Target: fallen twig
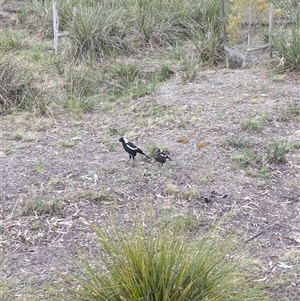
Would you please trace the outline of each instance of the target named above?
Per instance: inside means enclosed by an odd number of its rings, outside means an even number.
[[[266,231],[266,230],[269,228],[265,229],[261,231],[247,240],[243,243],[246,243],[256,238]]]

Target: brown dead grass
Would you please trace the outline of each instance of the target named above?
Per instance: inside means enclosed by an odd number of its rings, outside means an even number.
[[[293,144],[300,141],[299,116],[289,115],[283,121],[282,116],[291,103],[299,106],[300,93],[299,85],[288,81],[272,82],[263,67],[257,66],[246,70],[229,70],[205,71],[196,78],[194,82],[182,85],[177,80],[161,86],[155,95],[150,95],[114,106],[108,111],[98,110],[92,114],[86,114],[79,119],[57,118],[39,118],[26,114],[2,116],[0,126],[1,143],[0,148],[1,173],[0,190],[0,255],[8,259],[2,272],[8,276],[25,277],[32,290],[44,283],[57,280],[57,272],[67,273],[75,268],[68,258],[80,245],[88,251],[92,248],[91,240],[94,236],[87,222],[110,221],[112,209],[124,222],[130,220],[130,211],[145,212],[153,210],[165,218],[169,214],[190,215],[193,220],[192,230],[195,235],[199,235],[223,217],[221,234],[239,230],[239,243],[245,243],[246,249],[253,258],[253,270],[257,275],[257,282],[274,282],[270,291],[281,300],[298,300],[300,292],[300,234],[299,225],[300,203],[300,149],[296,148],[287,154],[287,164],[263,164],[269,171],[270,178],[256,167],[233,167],[230,155],[238,150],[224,142],[229,136],[244,134],[240,126],[240,122],[256,114],[263,119],[262,131],[247,131],[245,135],[252,143],[254,152],[265,157],[265,147],[268,141],[286,140]],[[135,168],[126,163],[128,157],[117,139],[124,134],[147,153],[151,145],[166,146],[173,160],[160,168],[154,162],[138,156]],[[177,143],[181,136],[186,138],[185,143]],[[15,133],[21,133],[21,139],[14,139]],[[200,142],[206,145],[197,147]]]

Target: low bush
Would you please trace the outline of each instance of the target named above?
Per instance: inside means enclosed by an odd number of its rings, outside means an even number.
[[[262,290],[252,281],[253,277],[247,272],[246,263],[241,253],[236,252],[232,237],[221,241],[220,236],[214,231],[196,240],[189,239],[180,235],[175,229],[169,226],[163,229],[156,229],[141,222],[134,222],[132,226],[128,227],[112,225],[108,228],[104,226],[92,226],[98,238],[98,251],[94,257],[86,256],[82,249],[80,271],[74,278],[76,289],[68,289],[66,298],[70,297],[73,300],[112,300],[132,300],[174,301],[187,300],[215,300],[262,300]]]

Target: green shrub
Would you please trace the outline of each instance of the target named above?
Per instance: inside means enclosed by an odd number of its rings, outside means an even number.
[[[272,37],[272,41],[274,49],[278,51],[279,57],[279,64],[276,66],[281,70],[291,70],[289,71],[295,70],[300,73],[300,17],[296,14],[292,14],[292,24],[288,27],[281,27],[276,30],[275,31]]]
[[[97,7],[88,6],[84,4],[77,9],[76,17],[70,26],[70,30],[69,37],[71,41],[75,57],[87,57],[91,60],[102,57],[109,54],[116,53],[114,54],[125,52],[124,36],[126,31],[124,27],[124,9],[117,9],[113,10],[106,7],[104,3],[100,2]]]
[[[189,29],[191,33],[190,38],[194,43],[197,49],[197,53],[202,62],[207,62],[211,65],[219,62],[223,57],[224,52],[223,49],[223,37],[221,19],[221,1],[216,0],[201,2],[201,5],[192,10],[192,14],[186,25]]]
[[[290,151],[292,147],[291,144],[290,144],[285,141],[283,142],[269,142],[266,148],[267,154],[267,160],[268,162],[279,163],[286,163],[286,157],[285,155]]]
[[[233,153],[230,157],[235,166],[233,167],[244,167],[251,166],[257,168],[261,168],[263,159],[261,155],[255,153],[252,149],[244,148],[242,148],[240,153]]]
[[[51,201],[45,200],[26,200],[22,206],[21,210],[20,211],[20,215],[26,216],[31,215],[38,215],[53,214],[57,214],[62,215],[63,211],[63,205],[61,201],[62,200],[55,199],[57,200],[49,200]]]
[[[26,108],[31,107],[32,103],[31,102],[33,98],[35,93],[31,86],[32,79],[30,73],[19,66],[15,63],[5,61],[1,61],[0,64],[0,114],[8,110],[12,107],[22,108]]]
[[[250,275],[245,268],[245,263],[241,256],[234,252],[235,246],[231,237],[221,242],[216,233],[212,232],[197,241],[193,241],[177,235],[172,227],[168,227],[163,230],[143,226],[141,222],[134,222],[132,227],[111,226],[112,228],[92,226],[99,240],[99,250],[93,258],[88,258],[82,252],[80,271],[75,277],[76,289],[69,289],[66,298],[72,296],[71,300],[96,300],[100,301],[115,300],[151,300],[155,301],[214,300],[258,300],[262,293],[252,281]]]
[[[151,93],[154,84],[158,85],[158,81],[159,81],[158,77],[153,76],[151,79],[147,78],[147,74],[141,70],[141,69],[138,65],[131,63],[126,64],[122,63],[118,63],[110,68],[111,79],[114,84],[112,88],[114,95],[121,97],[124,95],[129,97],[134,98],[138,97],[147,93]]]
[[[0,53],[3,53],[22,48],[26,46],[26,44],[24,44],[23,38],[19,33],[11,31],[12,30],[0,30]]]
[[[69,95],[79,98],[80,97],[82,98],[95,95],[98,96],[101,92],[102,71],[101,69],[93,69],[83,65],[79,66],[72,66],[65,72],[66,78],[66,90]]]
[[[42,36],[46,38],[53,38],[53,21],[52,6],[52,2],[46,0],[46,7],[42,6],[42,1],[21,1],[21,7],[19,15],[19,20],[28,31],[36,36]]]

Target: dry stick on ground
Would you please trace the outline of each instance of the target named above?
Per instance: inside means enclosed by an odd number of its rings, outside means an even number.
[[[256,238],[266,231],[267,230],[269,229],[269,227],[261,231],[247,240],[243,243],[247,243],[252,240]]]

